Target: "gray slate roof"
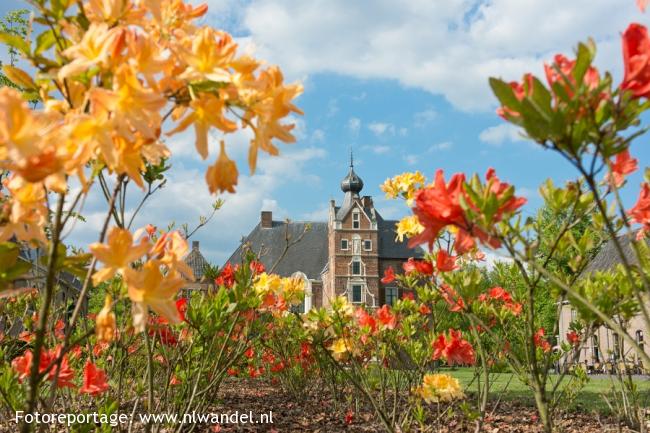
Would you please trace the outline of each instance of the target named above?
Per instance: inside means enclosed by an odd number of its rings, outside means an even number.
[[[269,271],[278,262],[273,272],[283,276],[289,276],[298,271],[305,273],[309,279],[320,280],[320,275],[327,261],[327,224],[322,222],[286,222],[273,221],[271,228],[262,228],[259,223],[244,240],[244,244],[248,244],[253,251],[260,256],[260,260]],[[242,262],[242,244],[227,261],[234,264]],[[303,237],[288,249],[286,254],[282,256],[287,244],[287,234],[290,244]]]
[[[204,257],[197,246],[194,246],[189,253],[185,259],[185,263],[192,269],[194,276],[197,281],[203,277],[204,271],[206,267],[209,263]]]
[[[618,264],[622,263],[620,256],[613,241],[609,240],[602,248],[587,266],[584,271],[585,274],[589,274],[598,271],[603,271],[611,269]],[[638,264],[638,261],[630,243],[632,236],[636,236],[636,233],[629,235],[626,234],[619,236],[619,239],[623,252],[629,263],[634,265]]]

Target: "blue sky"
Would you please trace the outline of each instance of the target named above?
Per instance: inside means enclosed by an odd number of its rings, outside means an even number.
[[[407,214],[402,202],[385,201],[378,187],[386,178],[404,171],[420,170],[429,177],[440,167],[449,175],[456,171],[484,173],[488,167],[494,167],[501,178],[515,184],[530,201],[524,212],[532,213],[540,203],[536,189],[548,176],[560,183],[574,174],[563,159],[520,139],[517,133],[494,114],[496,104],[486,81],[491,74],[517,80],[527,70],[541,75],[543,63],[558,51],[569,55],[575,43],[592,35],[599,45],[598,67],[612,71],[617,81],[621,76],[620,34],[632,20],[648,24],[649,17],[636,10],[633,0],[499,0],[409,0],[402,2],[383,0],[313,0],[301,2],[287,0],[209,1],[210,13],[203,21],[235,33],[243,50],[253,50],[256,55],[282,67],[288,79],[302,81],[306,90],[297,102],[306,115],[297,118],[297,144],[281,146],[281,157],[261,159],[257,174],[250,178],[245,162],[248,137],[244,134],[226,137],[229,154],[238,161],[241,175],[238,195],[225,195],[226,204],[211,223],[196,235],[208,260],[220,264],[257,222],[260,210],[273,210],[275,217],[299,220],[324,220],[329,199],[342,200],[339,182],[347,171],[350,147],[354,150],[356,171],[365,181],[364,193],[374,196],[377,208],[385,217],[396,218]],[[192,224],[209,209],[211,199],[202,179],[206,164],[193,151],[193,134],[190,130],[167,141],[174,154],[169,186],[139,216],[136,224],[154,223],[164,228],[170,220]],[[93,241],[95,228],[100,224],[103,204],[100,197],[91,197],[86,205],[88,222],[76,228],[69,241],[82,244]],[[643,137],[633,145],[632,153],[644,168],[650,161],[650,137]],[[624,196],[629,206],[633,203],[642,177],[634,175]],[[0,14],[22,6],[19,0],[2,0]],[[211,138],[213,160],[219,135]],[[139,192],[133,191],[132,203],[138,202]]]

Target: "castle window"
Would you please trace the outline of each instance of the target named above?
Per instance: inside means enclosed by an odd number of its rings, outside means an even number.
[[[644,349],[644,338],[643,331],[641,330],[637,330],[636,333],[636,337],[637,343],[639,347],[643,352]]]
[[[349,243],[347,239],[341,239],[341,250],[345,250],[344,251],[348,250],[349,246]]]
[[[372,249],[372,241],[370,240],[364,240],[364,250],[367,251],[371,251]]]
[[[352,285],[352,302],[355,303],[361,303],[362,301],[362,285],[358,284],[354,284],[356,285]]]
[[[394,305],[394,304],[398,298],[398,289],[394,287],[387,287],[385,290],[385,303],[388,305]]]
[[[359,212],[354,212],[352,215],[352,223],[353,229],[359,229],[360,227],[360,216]]]
[[[356,260],[352,262],[352,275],[361,275],[361,262]]]

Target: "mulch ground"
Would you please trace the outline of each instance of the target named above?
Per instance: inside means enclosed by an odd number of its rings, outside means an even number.
[[[263,381],[240,380],[226,383],[221,387],[222,403],[214,408],[214,412],[232,413],[237,410],[246,413],[251,410],[254,414],[273,412],[273,424],[260,425],[250,424],[243,425],[226,424],[216,427],[208,428],[204,431],[233,432],[319,432],[326,433],[349,432],[380,432],[385,431],[370,408],[358,408],[352,417],[346,421],[346,415],[349,409],[322,397],[323,393],[308,394],[302,401],[296,402],[277,387]],[[489,415],[480,431],[492,433],[543,432],[534,408],[522,406],[512,402],[501,402],[494,414]],[[561,431],[571,433],[631,432],[629,430],[616,424],[614,420],[602,418],[595,414],[577,413],[569,413],[560,422]],[[444,433],[473,432],[476,426],[463,421],[463,417],[458,417],[444,420],[439,427],[428,431]]]

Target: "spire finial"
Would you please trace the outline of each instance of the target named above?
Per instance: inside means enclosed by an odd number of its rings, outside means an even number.
[[[350,168],[353,168],[353,155],[352,146],[350,149]]]

